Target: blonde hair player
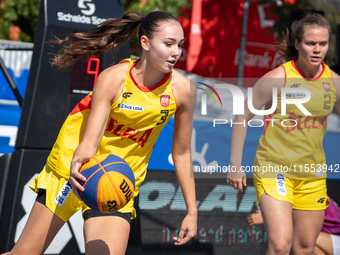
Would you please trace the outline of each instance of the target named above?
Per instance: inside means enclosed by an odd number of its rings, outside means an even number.
[[[182,223],[180,233],[174,240],[176,245],[186,244],[197,233],[197,211],[194,179],[191,177],[192,163],[190,152],[190,141],[192,125],[192,117],[196,101],[196,88],[189,80],[173,69],[181,54],[184,37],[181,25],[177,19],[170,14],[163,12],[153,12],[145,16],[140,13],[126,13],[122,18],[106,20],[86,33],[74,33],[56,43],[64,45],[62,51],[53,59],[53,64],[62,67],[69,66],[83,55],[98,55],[103,51],[114,48],[126,41],[139,25],[139,41],[143,51],[140,59],[128,59],[103,71],[98,77],[92,93],[85,97],[71,112],[62,127],[43,170],[30,186],[38,194],[25,228],[10,254],[34,255],[43,254],[57,233],[67,220],[79,209],[83,209],[85,246],[86,254],[116,255],[125,254],[130,230],[130,219],[136,217],[132,199],[122,210],[108,214],[99,213],[87,207],[80,199],[77,189],[84,190],[76,179],[86,179],[78,171],[82,164],[91,157],[97,154],[114,154],[126,160],[133,170],[136,182],[134,197],[138,194],[139,186],[145,178],[148,162],[159,133],[174,113],[175,122],[172,149],[172,155],[176,172],[183,194],[187,208],[187,214]],[[61,206],[56,205],[55,198],[69,178],[73,191]],[[124,107],[129,105],[138,107]]]
[[[334,105],[340,113],[340,87],[339,76],[331,70],[323,61],[328,50],[331,31],[328,21],[318,14],[310,13],[292,24],[292,36],[295,44],[290,44],[287,37],[277,48],[282,57],[289,61],[263,76],[253,87],[253,105],[255,109],[260,109],[273,99],[273,89],[277,87],[277,108],[275,112],[264,118],[264,132],[260,139],[255,158],[254,165],[259,168],[254,173],[254,183],[266,230],[268,234],[268,247],[266,255],[276,255],[301,254],[314,254],[314,248],[324,220],[325,209],[329,203],[326,191],[326,179],[325,157],[322,145],[323,137],[327,127],[327,116],[332,112]],[[241,192],[246,184],[246,176],[242,169],[242,153],[247,130],[247,126],[234,125],[232,131],[230,164],[238,170],[227,174],[227,183]],[[287,104],[286,115],[281,115],[281,88],[304,88],[312,94],[311,99],[302,105],[312,114],[307,116],[295,104]],[[245,114],[236,116],[235,122],[247,122],[255,116],[245,104]],[[303,93],[290,91],[286,93],[292,98],[304,98]],[[264,174],[264,169],[270,171]]]

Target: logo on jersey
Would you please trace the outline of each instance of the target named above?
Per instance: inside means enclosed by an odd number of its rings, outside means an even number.
[[[161,106],[166,107],[168,107],[170,103],[170,95],[161,95],[160,100],[160,102]]]
[[[323,204],[325,200],[325,197],[321,198],[316,202],[319,203]]]
[[[123,98],[127,99],[129,97],[132,95],[132,92],[124,92],[123,94]]]
[[[67,198],[69,194],[72,190],[72,188],[71,184],[67,181],[62,188],[58,194],[55,199],[55,203],[59,206],[62,206],[64,202]]]
[[[289,87],[293,88],[297,88],[301,86],[301,84],[299,83],[295,84],[294,84]]]
[[[307,97],[307,95],[303,93],[287,93],[286,96],[288,98],[303,98]]]
[[[143,112],[144,109],[142,108],[144,107],[131,105],[120,103],[118,105],[119,108],[129,110],[141,112]]]
[[[330,83],[328,83],[324,82],[323,84],[323,88],[325,92],[330,92]]]
[[[286,195],[287,193],[286,194],[285,183],[285,178],[283,174],[278,173],[276,179],[277,189],[279,194],[282,195]]]

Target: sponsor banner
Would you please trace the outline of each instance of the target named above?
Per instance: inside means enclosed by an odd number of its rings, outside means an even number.
[[[246,220],[247,216],[257,210],[257,203],[255,190],[252,179],[247,180],[248,185],[243,193],[238,192],[228,185],[224,178],[216,179],[206,179],[196,179],[196,201],[198,208],[198,223],[197,236],[187,244],[189,252],[182,254],[213,254],[217,255],[232,254],[245,254],[250,255],[265,254],[267,245],[267,234],[263,225],[258,225],[251,227],[247,225]],[[139,202],[141,222],[141,231],[143,251],[147,252],[156,250],[160,253],[165,254],[176,254],[181,252],[187,247],[183,247],[179,250],[173,244],[172,238],[178,235],[182,221],[186,215],[186,209],[184,199],[175,174],[173,172],[155,171],[149,171],[144,182],[140,187]],[[339,181],[327,181],[328,194],[335,202],[340,201],[338,189]]]
[[[112,18],[107,10],[121,8],[121,4],[119,0],[114,0],[108,1],[103,4],[98,0],[82,0],[74,1],[63,0],[59,1],[53,1],[48,3],[51,10],[54,10],[54,13],[50,13],[48,17],[49,21],[48,23],[53,25],[65,27],[81,27],[83,24],[85,29],[87,27],[92,27],[99,24],[107,19]]]
[[[247,227],[246,217],[251,213],[257,210],[255,189],[251,181],[244,193],[241,194],[225,183],[225,179],[198,179],[196,182],[197,191],[196,200],[198,207],[198,223],[197,236],[187,244],[190,246],[191,251],[195,251],[195,254],[211,254],[206,251],[213,250],[215,255],[224,254],[237,254],[255,254],[264,254],[267,243],[267,236],[264,226]],[[142,185],[140,186],[139,203],[141,222],[141,231],[143,250],[151,250],[158,245],[162,252],[166,251],[168,252],[177,248],[170,246],[173,242],[172,238],[178,235],[183,218],[186,216],[186,208],[181,189],[178,184],[176,176],[173,172],[155,171],[150,171]]]

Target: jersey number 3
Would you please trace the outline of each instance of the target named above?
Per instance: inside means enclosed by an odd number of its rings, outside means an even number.
[[[161,121],[156,124],[158,125],[163,124],[166,120],[168,116],[169,112],[169,110],[161,110],[160,113],[162,116],[161,117]]]

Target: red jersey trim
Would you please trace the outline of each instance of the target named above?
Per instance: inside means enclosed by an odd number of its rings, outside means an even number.
[[[132,70],[136,64],[139,60],[138,58],[138,60],[134,62],[129,71],[129,76],[130,74],[131,79],[137,88],[143,92],[150,92],[156,89],[162,85],[167,82],[171,75],[170,71],[165,78],[157,84],[152,87],[151,88],[139,85],[134,78],[132,74]]]
[[[89,110],[91,109],[92,95],[93,94],[91,94],[87,96],[78,103],[75,107],[70,114],[70,116],[85,110]]]
[[[293,60],[291,60],[292,65],[297,72],[304,78],[310,81],[310,80],[314,81],[320,78],[323,74],[326,69],[326,66],[324,62],[322,60],[322,63],[323,69],[318,77],[307,77],[299,70],[295,64],[294,58]]]
[[[124,62],[130,62],[130,60],[128,59],[124,59],[122,60],[117,64],[120,64]]]

